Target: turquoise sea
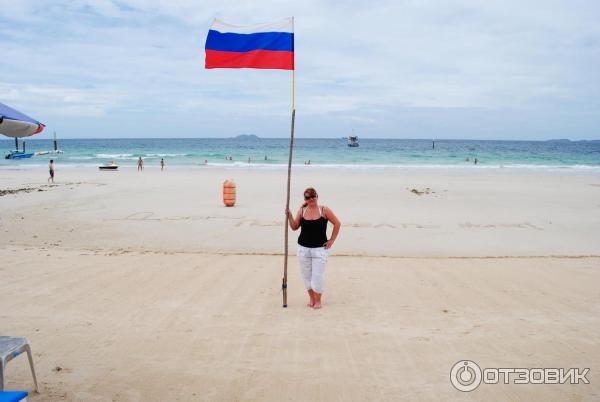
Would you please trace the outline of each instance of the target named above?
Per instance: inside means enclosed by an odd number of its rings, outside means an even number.
[[[443,140],[436,140],[434,148],[432,140],[390,139],[360,139],[360,146],[355,148],[348,147],[345,139],[324,138],[317,139],[297,138],[295,142],[293,164],[303,165],[310,160],[311,165],[348,168],[403,167],[475,167],[473,160],[478,159],[477,168],[496,167],[519,168],[600,170],[600,140],[590,141],[570,141],[566,140],[540,141]],[[31,167],[47,164],[50,158],[62,166],[97,166],[114,160],[121,166],[135,166],[138,157],[143,157],[147,166],[158,165],[162,157],[168,166],[203,166],[205,160],[209,166],[221,166],[245,168],[274,168],[287,166],[289,139],[282,138],[257,139],[171,138],[153,139],[59,139],[59,147],[65,153],[57,155],[44,155],[22,160],[0,160],[0,168]],[[30,139],[25,141],[27,152],[52,150],[52,140]],[[0,150],[4,154],[14,148],[14,140],[0,140]],[[233,160],[225,160],[230,155]]]

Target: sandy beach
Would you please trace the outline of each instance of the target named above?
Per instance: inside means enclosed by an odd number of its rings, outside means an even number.
[[[507,169],[374,169],[364,170],[298,167],[292,177],[292,207],[299,207],[304,187],[313,186],[320,192],[320,203],[330,206],[342,221],[342,231],[330,254],[323,310],[307,309],[295,254],[296,231],[290,234],[289,308],[281,308],[285,190],[285,169],[168,168],[163,172],[153,166],[140,173],[131,168],[115,172],[58,167],[56,185],[46,184],[45,169],[0,170],[0,190],[15,190],[0,197],[0,335],[26,336],[32,345],[41,393],[30,395],[30,401],[399,401],[480,400],[497,401],[591,401],[600,399],[600,205],[600,177],[594,174]],[[465,358],[489,368],[590,368],[587,384],[482,384],[473,392],[459,392],[448,379],[453,364]],[[6,389],[33,389],[26,358],[20,357],[7,364]],[[222,206],[220,189],[225,178],[237,181],[238,201],[234,209]]]

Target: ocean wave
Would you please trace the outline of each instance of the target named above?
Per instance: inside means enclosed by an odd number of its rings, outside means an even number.
[[[569,166],[511,165],[513,166],[497,165],[493,166],[455,165],[389,165],[385,164],[375,165],[328,164],[315,164],[307,165],[303,164],[292,164],[294,172],[312,172],[316,174],[328,172],[347,172],[383,174],[387,172],[405,172],[409,174],[486,174],[494,175],[499,174],[518,175],[537,174],[600,175],[600,166],[575,165]],[[287,164],[233,163],[207,163],[209,164],[185,165],[170,165],[170,168],[193,169],[214,169],[228,171],[276,171],[283,172],[287,170]]]
[[[98,158],[105,159],[103,158],[114,159],[136,159],[139,157],[134,157],[133,154],[128,153],[126,154],[110,154],[98,153],[100,154],[95,154],[95,157]]]
[[[189,154],[183,154],[177,153],[173,154],[169,153],[160,153],[158,154],[146,154],[142,157],[154,158],[152,157],[162,157],[160,158],[169,157],[181,157],[192,156]]]
[[[600,171],[600,166],[584,165],[545,165],[523,164],[506,164],[488,165],[480,164],[476,165],[472,164],[468,165],[448,164],[327,164],[311,163],[310,165],[295,163],[291,165],[295,168],[343,169],[359,170],[382,169],[391,169],[395,170],[410,169],[437,170],[443,169],[470,170],[492,169],[495,170],[510,169],[555,170],[579,170]],[[287,164],[270,164],[258,163],[236,162],[231,163],[215,162],[210,162],[207,164],[198,164],[201,166],[208,166],[230,168],[241,168],[245,169],[249,168],[276,169],[287,168]]]
[[[336,164],[321,164],[312,162],[312,164],[296,163],[292,165],[294,169],[305,170],[315,169],[322,170],[344,170],[357,171],[390,170],[452,171],[489,171],[504,172],[515,171],[564,172],[587,172],[595,174],[600,174],[600,165],[548,165],[526,164],[458,164],[346,164],[342,163]],[[189,168],[209,168],[241,170],[253,169],[258,170],[287,170],[287,163],[265,163],[253,162],[249,163],[241,161],[227,162],[210,162],[206,164],[199,162],[178,163],[172,162],[167,164],[168,168],[184,169]],[[0,161],[0,170],[31,170],[41,168],[47,168],[47,163],[37,163],[13,161]],[[87,156],[77,157],[67,157],[71,162],[58,159],[57,164],[61,168],[92,167],[96,168],[102,163],[84,162],[96,158]],[[124,156],[120,158],[115,157],[116,154],[103,154],[101,155],[112,155],[104,158],[119,160],[137,160],[137,157],[130,157]],[[136,167],[134,162],[125,162],[119,166],[126,168]],[[158,168],[158,165],[148,164],[148,168]],[[83,162],[75,162],[79,159]]]
[[[172,158],[192,156],[190,154],[180,153],[159,153],[137,154],[126,153],[120,154],[114,154],[100,153],[91,158],[105,159],[126,160],[137,160],[140,156],[143,159],[166,158]]]

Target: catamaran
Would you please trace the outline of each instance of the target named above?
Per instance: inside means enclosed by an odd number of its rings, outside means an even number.
[[[56,132],[54,132],[53,135],[53,150],[35,152],[35,156],[39,155],[58,154],[62,154],[63,152],[62,150],[58,149],[58,144],[56,134]]]

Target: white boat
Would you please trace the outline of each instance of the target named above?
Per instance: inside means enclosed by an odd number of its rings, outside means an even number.
[[[64,153],[62,150],[58,149],[58,144],[56,134],[56,132],[54,132],[53,135],[53,150],[35,152],[35,155],[43,155],[56,154],[60,154]]]
[[[349,136],[347,145],[350,147],[358,147],[359,145],[358,140],[358,136]]]

